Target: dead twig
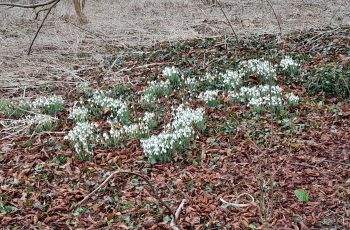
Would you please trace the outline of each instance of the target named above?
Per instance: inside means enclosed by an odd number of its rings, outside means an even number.
[[[186,201],[184,198],[178,207],[175,213],[175,215],[170,224],[171,229],[174,230],[179,230],[179,229],[176,225],[176,221],[177,221],[182,210]]]
[[[265,0],[271,9],[277,21],[279,29],[280,35],[282,35],[282,30],[280,22],[275,10],[273,6],[269,0]]]
[[[236,208],[241,208],[248,207],[254,205],[255,201],[253,196],[247,193],[243,193],[239,195],[234,202],[228,202],[226,201],[222,198],[220,198],[220,201],[223,203],[222,206],[227,207],[232,206]],[[239,198],[243,196],[246,196],[250,198],[251,202],[243,204],[239,204]]]
[[[238,45],[239,41],[238,36],[233,27],[231,23],[224,10],[223,9],[223,8],[220,1],[218,0],[216,1],[220,9],[228,23],[235,37],[237,43]]]
[[[36,39],[44,24],[44,23],[46,20],[51,11],[61,0],[55,0],[53,4],[49,7],[46,9],[44,9],[48,11],[47,12],[35,34],[34,38],[33,38],[28,50],[27,55],[30,55],[32,48],[33,45]]]
[[[99,186],[83,198],[78,204],[79,205],[81,205],[101,188],[107,184],[109,180],[110,180],[115,176],[119,174],[124,174],[135,175],[141,178],[147,183],[150,188],[152,192],[154,197],[157,199],[160,204],[166,208],[173,218],[175,224],[177,217],[176,219],[176,214],[174,214],[172,210],[159,196],[156,191],[154,187],[147,177],[141,174],[135,172],[127,171],[121,171],[117,170],[113,172],[112,172],[110,176],[105,179]]]
[[[26,5],[22,4],[6,3],[0,3],[0,6],[7,6],[13,8],[13,7],[17,8],[34,9],[42,7],[42,9],[39,9],[36,13],[35,19],[37,19],[40,13],[42,12],[46,12],[46,13],[40,25],[37,30],[33,39],[32,40],[28,50],[27,54],[30,55],[32,48],[33,45],[46,20],[54,7],[62,0],[49,0],[49,1],[37,4]],[[83,9],[85,4],[85,0],[82,1],[82,7],[80,4],[80,0],[75,0],[73,1],[75,9],[81,23],[85,23],[88,21],[82,12],[82,8]]]
[[[42,3],[27,5],[20,4],[6,3],[0,3],[0,6],[5,6],[21,8],[34,9],[40,7],[44,7],[52,4],[58,0],[52,0]]]
[[[20,4],[6,3],[0,3],[0,6],[6,6],[19,8],[34,9],[41,7],[43,7],[43,9],[41,9],[36,13],[36,17],[38,17],[39,13],[45,11],[46,11],[46,13],[43,19],[34,36],[30,44],[27,54],[30,55],[32,48],[33,45],[47,18],[51,11],[61,0],[51,0],[43,3],[27,5]]]
[[[331,160],[323,160],[318,163],[319,164],[320,164],[324,162],[335,164],[342,165],[348,167],[350,167],[350,164],[345,163]]]

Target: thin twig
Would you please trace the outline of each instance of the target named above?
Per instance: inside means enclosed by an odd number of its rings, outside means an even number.
[[[350,164],[345,163],[331,160],[323,160],[318,163],[320,164],[324,162],[336,164],[342,165],[348,167],[350,167]]]
[[[27,5],[18,4],[8,3],[0,3],[0,6],[5,6],[21,8],[27,8],[31,9],[30,8],[34,9],[40,7],[46,6],[52,4],[58,0],[51,0],[43,3]]]
[[[37,4],[25,5],[21,4],[5,3],[0,3],[0,6],[16,7],[17,8],[35,9],[39,7],[44,7],[36,13],[35,19],[37,19],[40,13],[46,11],[46,13],[39,27],[36,32],[34,37],[32,40],[28,50],[27,54],[30,55],[32,48],[32,47],[48,16],[51,12],[51,10],[62,0],[51,0],[46,2]],[[80,9],[80,4],[78,8],[76,6],[76,2],[74,2],[75,7],[77,15],[78,15],[81,22],[85,20],[82,19],[83,16]],[[83,6],[82,6],[84,9],[85,1],[83,1]]]
[[[44,24],[44,23],[46,20],[51,11],[61,0],[55,0],[51,6],[47,9],[47,12],[35,34],[34,38],[33,38],[28,50],[27,55],[30,55],[32,47],[38,35]]]
[[[117,170],[117,171],[112,172],[112,174],[108,177],[94,190],[83,198],[78,204],[79,205],[80,205],[86,201],[88,199],[101,188],[105,185],[106,185],[108,181],[118,174],[128,174],[135,175],[143,179],[149,186],[152,192],[154,197],[158,200],[158,202],[166,208],[171,215],[172,215],[173,219],[177,219],[174,217],[176,217],[172,210],[158,195],[154,187],[146,176],[143,175],[135,172],[125,171],[121,171]]]
[[[186,199],[183,199],[176,211],[175,214],[175,215],[170,224],[171,229],[174,230],[179,230],[179,229],[176,225],[176,223],[183,208],[186,201]]]
[[[270,1],[268,0],[264,0],[266,1],[273,12],[274,15],[277,21],[280,33],[281,36],[282,34],[282,30],[280,22],[275,10],[274,9],[274,8]]]
[[[289,163],[292,165],[300,166],[314,168],[318,169],[318,167],[316,166],[305,163]]]
[[[51,6],[50,7],[44,8],[41,9],[34,13],[36,14],[34,20],[37,20],[38,19],[41,12],[43,12],[48,11]]]
[[[236,198],[235,202],[228,202],[223,199],[224,198],[220,198],[220,200],[223,204],[223,205],[227,207],[232,206],[236,208],[242,208],[252,206],[255,202],[255,201],[253,196],[247,193],[243,193],[241,194]],[[249,197],[251,200],[251,202],[249,203],[243,204],[239,204],[238,201],[240,197],[244,196],[244,195]]]
[[[156,66],[169,65],[175,63],[173,62],[159,62],[155,63],[152,63],[139,66],[133,65],[133,66],[128,68],[128,67],[123,68],[113,74],[119,74],[117,73],[125,72],[133,70],[142,69],[148,68]]]
[[[237,35],[232,25],[225,12],[223,9],[223,8],[220,1],[218,0],[217,1],[217,3],[219,7],[227,21],[235,37],[237,44],[239,43],[239,40]]]

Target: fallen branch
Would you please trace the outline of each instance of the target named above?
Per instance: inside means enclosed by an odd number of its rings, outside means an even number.
[[[228,202],[226,201],[222,198],[220,198],[220,200],[223,204],[224,207],[227,207],[232,206],[236,208],[241,208],[248,207],[253,205],[255,201],[253,196],[247,193],[243,193],[238,196],[234,202]],[[243,196],[248,196],[251,200],[251,202],[244,204],[239,204],[239,198]]]
[[[181,212],[181,208],[183,207],[185,201],[183,200],[175,214],[174,214],[172,210],[158,195],[154,187],[147,177],[141,174],[135,172],[125,171],[121,171],[117,170],[117,171],[112,172],[112,174],[105,179],[99,186],[83,198],[77,205],[81,205],[94,194],[101,188],[107,184],[109,180],[111,180],[115,175],[122,174],[126,174],[135,175],[141,178],[147,183],[150,188],[152,192],[154,197],[158,200],[158,202],[166,208],[171,215],[172,217],[172,221],[175,227],[176,227],[175,224],[180,212]]]
[[[176,225],[176,221],[177,221],[182,210],[186,201],[187,200],[183,199],[176,211],[175,214],[175,215],[170,224],[171,229],[174,230],[179,230],[179,229]]]
[[[318,163],[319,164],[320,164],[324,162],[335,164],[342,165],[348,167],[350,167],[350,164],[349,164],[342,162],[335,161],[331,160],[323,160]]]

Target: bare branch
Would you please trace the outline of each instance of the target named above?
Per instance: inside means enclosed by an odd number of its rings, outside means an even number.
[[[174,230],[179,230],[179,229],[176,225],[176,221],[177,221],[182,210],[186,201],[184,198],[178,207],[175,213],[175,215],[170,224],[171,229]]]
[[[15,4],[11,3],[0,3],[0,6],[19,7],[17,8],[31,8],[35,9],[35,8],[47,6],[51,4],[52,4],[58,0],[51,0],[43,3],[42,3],[30,5]]]
[[[47,7],[47,12],[35,34],[34,38],[33,38],[28,50],[27,54],[30,55],[32,48],[33,45],[38,35],[44,24],[44,23],[46,20],[51,11],[61,0],[54,0],[52,4],[48,9]]]
[[[278,17],[275,11],[273,6],[269,0],[265,0],[268,4],[272,11],[277,21],[280,33],[281,36],[282,34],[282,30],[280,22]]]
[[[36,14],[35,18],[36,20],[41,12],[46,12],[46,13],[43,19],[32,40],[28,50],[27,54],[30,55],[32,48],[33,45],[46,20],[51,12],[51,10],[62,0],[51,0],[46,2],[37,4],[27,5],[20,4],[6,3],[0,3],[0,6],[16,7],[17,8],[35,9],[41,7],[43,7],[41,9],[36,12]],[[77,14],[81,23],[87,23],[87,19],[83,13],[82,10],[85,4],[85,0],[82,1],[82,7],[80,0],[73,0],[74,6]]]
[[[176,217],[172,210],[159,196],[156,191],[154,187],[147,177],[141,174],[134,172],[126,171],[122,171],[116,170],[118,171],[115,171],[108,177],[94,190],[83,198],[78,204],[79,205],[80,205],[86,201],[88,199],[101,188],[105,185],[106,185],[108,181],[114,177],[115,175],[122,174],[128,174],[135,175],[141,178],[147,183],[150,188],[152,192],[154,197],[158,200],[159,203],[165,207],[172,216],[175,221],[176,219]]]
[[[239,42],[239,40],[237,35],[231,23],[224,10],[223,9],[223,8],[220,1],[218,0],[216,1],[219,7],[227,21],[236,39],[237,45]]]

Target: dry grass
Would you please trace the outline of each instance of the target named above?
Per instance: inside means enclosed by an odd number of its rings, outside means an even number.
[[[90,22],[83,26],[78,25],[71,1],[66,0],[58,6],[54,13],[46,23],[43,31],[39,36],[33,48],[34,55],[27,57],[25,53],[39,23],[33,20],[34,14],[31,10],[23,10],[0,8],[0,15],[0,84],[2,90],[22,86],[28,87],[45,84],[54,84],[54,81],[62,82],[80,80],[77,76],[78,71],[74,70],[74,65],[78,64],[80,69],[86,66],[97,66],[101,64],[102,57],[113,52],[110,47],[137,45],[151,45],[161,41],[169,41],[227,34],[232,33],[219,8],[214,6],[206,5],[197,0],[100,0],[89,0],[85,10]],[[347,10],[350,6],[350,2],[346,0],[336,0],[332,1],[316,0],[311,3],[301,0],[270,0],[280,19],[283,32],[298,31],[310,28],[318,28],[328,26],[337,26],[343,24],[350,25],[350,15]],[[255,0],[244,0],[237,1],[221,0],[222,5],[230,20],[235,30],[240,36],[255,33],[278,33],[278,26],[275,18],[268,5],[265,1]],[[89,57],[82,59],[73,55],[65,59],[59,54],[68,54],[90,53]]]

